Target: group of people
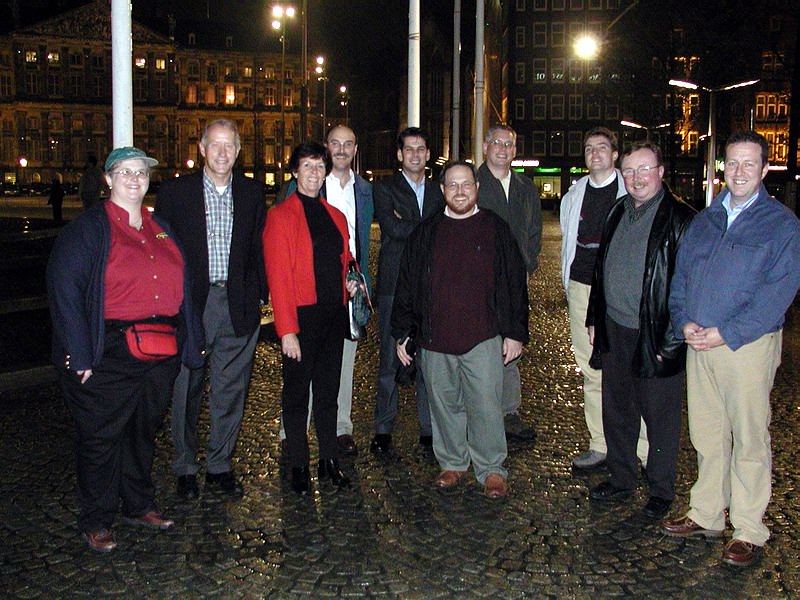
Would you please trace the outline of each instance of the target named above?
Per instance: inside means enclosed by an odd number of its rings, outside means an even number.
[[[293,177],[267,213],[261,185],[233,170],[242,144],[235,123],[222,118],[206,125],[199,146],[205,165],[199,172],[164,181],[152,215],[142,204],[156,160],[133,147],[115,149],[104,163],[109,199],[88,209],[61,232],[48,265],[48,291],[54,326],[53,355],[68,407],[77,424],[79,529],[92,550],[108,552],[117,545],[112,530],[120,498],[125,522],[163,530],[174,524],[158,510],[151,474],[156,432],[171,401],[177,496],[189,500],[200,495],[198,423],[208,380],[209,432],[205,453],[205,488],[237,497],[244,493],[233,460],[248,390],[263,303],[271,301],[282,354],[281,447],[288,457],[292,490],[306,496],[312,489],[308,429],[313,416],[318,444],[318,486],[344,489],[351,483],[338,458],[358,454],[351,416],[357,338],[350,324],[353,296],[371,298],[379,316],[380,356],[370,452],[390,453],[398,405],[398,373],[414,366],[419,445],[432,451],[440,467],[435,487],[456,487],[470,466],[489,499],[508,495],[507,439],[533,440],[536,431],[520,417],[521,387],[518,363],[528,338],[528,278],[537,266],[542,227],[541,207],[534,182],[512,169],[517,134],[505,124],[487,130],[482,166],[456,160],[443,166],[438,183],[425,175],[430,153],[428,134],[417,126],[401,130],[397,142],[398,173],[371,185],[352,170],[358,145],[355,133],[343,124],[330,129],[323,144],[306,141],[295,148],[288,165]],[[768,168],[766,141],[752,131],[732,135],[726,148],[725,191],[699,216],[666,188],[660,149],[646,141],[620,151],[614,133],[601,127],[587,133],[584,146],[588,175],[571,187],[561,205],[563,283],[568,297],[574,355],[583,375],[589,449],[572,462],[578,470],[607,465],[610,479],[589,491],[592,499],[603,502],[625,499],[635,491],[641,460],[651,491],[644,515],[663,519],[672,505],[686,378],[691,439],[698,452],[699,475],[686,516],[662,522],[667,535],[722,535],[727,507],[736,531],[722,559],[742,566],[756,559],[769,534],[761,520],[770,496],[769,393],[779,360],[782,319],[798,288],[798,219],[767,194],[761,182]],[[380,225],[381,241],[374,294],[367,266],[373,217]]]
[[[573,459],[574,468],[585,469],[607,466],[610,478],[590,490],[590,499],[603,503],[628,499],[637,487],[640,460],[649,489],[649,499],[642,512],[647,518],[666,518],[674,499],[683,399],[687,399],[690,439],[697,453],[698,471],[686,515],[661,521],[662,532],[672,537],[722,537],[728,515],[734,532],[720,555],[723,562],[742,568],[759,559],[770,533],[763,522],[771,491],[770,393],[781,354],[781,335],[784,317],[800,286],[800,224],[793,213],[768,194],[762,182],[768,171],[768,146],[764,137],[750,130],[731,134],[725,148],[724,174],[726,186],[708,207],[698,214],[674,196],[663,181],[664,169],[660,148],[649,142],[636,142],[619,153],[616,136],[604,127],[587,133],[583,146],[588,174],[576,182],[563,198],[560,215],[562,234],[561,270],[568,301],[573,349],[584,380],[584,409],[590,437],[589,449]]]

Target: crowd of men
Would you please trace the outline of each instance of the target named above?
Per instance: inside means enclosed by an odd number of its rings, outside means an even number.
[[[621,502],[634,494],[642,467],[650,496],[642,515],[664,520],[673,505],[683,402],[688,401],[689,431],[699,464],[687,514],[661,522],[665,535],[721,537],[728,514],[734,533],[722,552],[723,562],[744,567],[758,559],[770,534],[762,521],[770,496],[771,467],[769,395],[780,360],[782,321],[800,286],[800,226],[795,215],[768,194],[762,182],[768,169],[766,140],[752,131],[732,134],[725,149],[725,187],[710,206],[698,214],[667,188],[660,147],[644,141],[620,150],[614,132],[596,127],[583,140],[587,174],[571,186],[561,204],[561,265],[575,359],[582,373],[589,447],[572,462],[576,469],[608,468],[608,479],[588,492],[599,503]],[[443,489],[456,486],[471,466],[489,499],[508,495],[507,439],[534,440],[534,424],[522,421],[519,359],[528,340],[528,280],[538,267],[543,215],[534,182],[510,167],[516,152],[516,133],[507,125],[492,126],[485,135],[483,165],[458,160],[444,165],[438,182],[428,177],[429,136],[417,126],[404,129],[397,138],[398,172],[371,185],[352,169],[359,143],[353,130],[340,124],[329,131],[324,142],[333,163],[321,195],[347,218],[351,251],[371,287],[367,264],[373,215],[380,227],[381,239],[373,300],[378,314],[380,353],[370,451],[379,455],[393,451],[392,436],[398,411],[398,375],[414,368],[420,446],[431,450],[442,469],[432,484]],[[189,500],[200,494],[197,425],[208,375],[210,428],[205,456],[205,486],[236,496],[245,492],[232,467],[259,327],[260,304],[269,300],[260,246],[265,210],[259,184],[233,171],[241,145],[235,124],[222,119],[207,126],[199,146],[205,165],[198,173],[165,182],[158,193],[156,212],[170,223],[189,260],[197,312],[203,317],[207,341],[205,370],[183,368],[173,390],[172,423],[178,496]],[[345,341],[338,402],[338,446],[343,455],[358,454],[350,413],[357,340]]]

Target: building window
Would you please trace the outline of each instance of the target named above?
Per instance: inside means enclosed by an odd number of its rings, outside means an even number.
[[[158,71],[165,71],[166,69],[166,59],[162,58],[159,58],[155,59],[155,69]]]
[[[12,78],[10,74],[4,74],[0,76],[0,96],[11,96],[13,93]]]
[[[236,100],[235,86],[230,84],[225,86],[225,101],[224,101],[226,105],[234,105]]]
[[[38,80],[38,73],[26,73],[25,78],[25,93],[28,95],[38,95],[39,91]]]
[[[532,119],[537,120],[542,120],[546,119],[546,95],[542,94],[534,94],[532,98]]]
[[[217,67],[215,63],[208,63],[206,66],[206,77],[209,82],[214,82],[217,78]]]
[[[596,65],[591,65],[587,67],[588,82],[593,84],[597,84],[601,82],[601,67]]]
[[[186,89],[186,102],[190,104],[197,104],[197,85],[188,85]]]
[[[571,156],[581,156],[583,153],[583,133],[580,131],[570,131],[568,134],[568,154]]]
[[[38,117],[36,116],[32,116],[27,118],[27,122],[26,122],[28,130],[38,130],[40,126],[40,122]]]
[[[550,155],[555,156],[563,156],[564,152],[564,137],[563,132],[559,131],[553,131],[550,135]]]
[[[243,76],[247,78],[251,78],[253,73],[253,70],[251,66],[245,66],[243,69]]]
[[[232,49],[233,47],[233,37],[229,35],[230,36],[226,36],[225,45],[227,50],[228,49]]]
[[[578,59],[570,60],[569,71],[569,82],[574,84],[581,83],[583,76],[583,61]]]
[[[71,123],[71,130],[74,131],[82,131],[84,127],[84,121],[81,119],[73,119]]]
[[[606,120],[619,120],[619,106],[615,103],[606,103]]]
[[[287,80],[292,80],[293,78],[293,68],[289,67],[288,67],[284,69],[284,79]]]
[[[584,0],[570,0],[570,9],[574,11],[581,10],[585,9],[584,8]]]
[[[601,120],[601,106],[599,100],[591,99],[586,101],[586,111],[587,119],[592,120]]]
[[[565,59],[557,59],[553,58],[555,59],[551,59],[551,81],[555,83],[564,83]]]
[[[562,12],[565,8],[565,0],[552,0],[551,4],[553,12],[554,11],[561,10]]]
[[[547,23],[537,22],[533,24],[533,43],[534,47],[547,47]]]
[[[83,53],[74,53],[70,55],[70,65],[72,66],[79,67],[83,65]]]
[[[562,120],[564,117],[564,104],[565,100],[564,95],[559,94],[551,95],[550,104],[550,115],[551,119],[558,120]]]
[[[591,10],[602,10],[603,6],[603,0],[589,0],[588,3],[588,8]]]
[[[525,26],[518,26],[515,30],[515,43],[516,47],[520,48],[524,48],[526,43],[525,34]]]
[[[525,12],[526,10],[526,4],[525,0],[516,0],[516,10],[519,12]]]
[[[190,61],[187,66],[187,72],[188,76],[193,77],[199,77],[199,64],[195,61]]]
[[[698,146],[698,141],[699,137],[698,132],[694,131],[690,131],[688,134],[688,154],[691,156],[697,156]]]
[[[569,38],[572,43],[581,38],[585,36],[585,24],[581,21],[574,21],[569,23]]]
[[[274,80],[275,78],[275,68],[270,66],[271,67],[265,67],[264,70],[264,75],[265,79],[270,79]]]
[[[225,77],[235,77],[236,75],[236,71],[235,67],[236,66],[231,63],[227,63],[224,67],[224,73]]]
[[[134,66],[138,69],[145,69],[146,67],[146,58],[142,57],[136,57],[134,61]]]
[[[515,119],[520,120],[525,120],[525,100],[522,98],[516,98],[515,101]]]
[[[583,116],[583,110],[582,95],[578,94],[570,94],[569,99],[569,120],[581,120]]]
[[[195,45],[196,43],[196,34],[194,33],[189,33],[188,36],[188,44],[191,45]]]
[[[607,9],[618,9],[620,4],[618,0],[607,0],[606,5]]]
[[[247,86],[242,88],[242,92],[243,104],[248,107],[252,106],[253,102],[253,90],[251,86]]]
[[[538,58],[533,60],[533,83],[545,83],[547,80],[547,64],[546,59]]]
[[[34,64],[38,62],[38,52],[36,51],[26,51],[25,54],[25,59],[26,63],[34,63]]]
[[[207,85],[204,90],[204,102],[207,104],[216,104],[216,88],[212,85]]]
[[[523,135],[517,134],[516,139],[517,156],[525,156],[525,136]]]
[[[105,95],[104,77],[98,76],[100,75],[95,75],[93,79],[93,88],[95,97],[104,97]]]
[[[292,91],[290,87],[287,87],[283,93],[283,106],[288,108],[293,105],[292,96]]]
[[[143,77],[134,77],[133,84],[133,96],[135,101],[142,101],[146,100],[146,79]]]
[[[48,95],[53,96],[60,96],[62,92],[61,91],[61,78],[59,74],[50,73],[52,74],[48,74],[47,81],[47,91]]]
[[[533,10],[536,11],[546,11],[547,9],[547,0],[533,0]]]
[[[562,22],[553,22],[551,25],[551,45],[554,47],[563,47],[565,42],[565,24]]]
[[[156,100],[164,100],[166,96],[166,80],[163,76],[155,79],[155,96]]]
[[[781,25],[781,16],[777,15],[772,15],[769,22],[770,24],[770,32],[776,32],[780,31]]]
[[[92,55],[91,60],[92,68],[97,69],[104,69],[105,63],[104,56],[96,55]]]
[[[531,136],[532,140],[532,154],[535,158],[535,156],[542,156],[546,154],[546,132],[542,131],[534,131]]]
[[[56,65],[60,64],[60,56],[58,52],[48,52],[46,56],[47,60],[48,65]]]
[[[526,75],[525,70],[525,62],[517,62],[515,65],[515,84],[524,84]]]

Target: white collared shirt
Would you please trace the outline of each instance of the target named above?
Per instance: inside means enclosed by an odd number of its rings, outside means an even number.
[[[509,192],[511,176],[511,170],[509,170],[506,175],[506,176],[499,180],[504,190],[506,199],[508,202],[509,198]]]
[[[336,208],[345,215],[348,225],[350,251],[353,256],[356,257],[356,233],[355,235],[356,217],[355,192],[354,188],[355,176],[351,168],[347,183],[342,187],[340,179],[335,176],[332,171],[326,178],[326,199],[329,204]]]
[[[759,194],[758,190],[754,195],[745,202],[735,207],[731,208],[730,201],[731,196],[730,191],[721,202],[726,211],[727,215],[727,229],[731,226],[737,217],[755,201]]]

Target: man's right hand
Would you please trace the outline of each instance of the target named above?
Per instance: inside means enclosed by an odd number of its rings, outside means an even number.
[[[407,337],[402,343],[398,342],[396,344],[396,349],[397,355],[399,359],[404,366],[408,366],[413,362],[413,357],[409,355],[406,351],[406,346],[408,342],[409,338]]]
[[[594,343],[595,327],[593,326],[587,326],[587,331],[589,339],[589,342],[593,347]]]

